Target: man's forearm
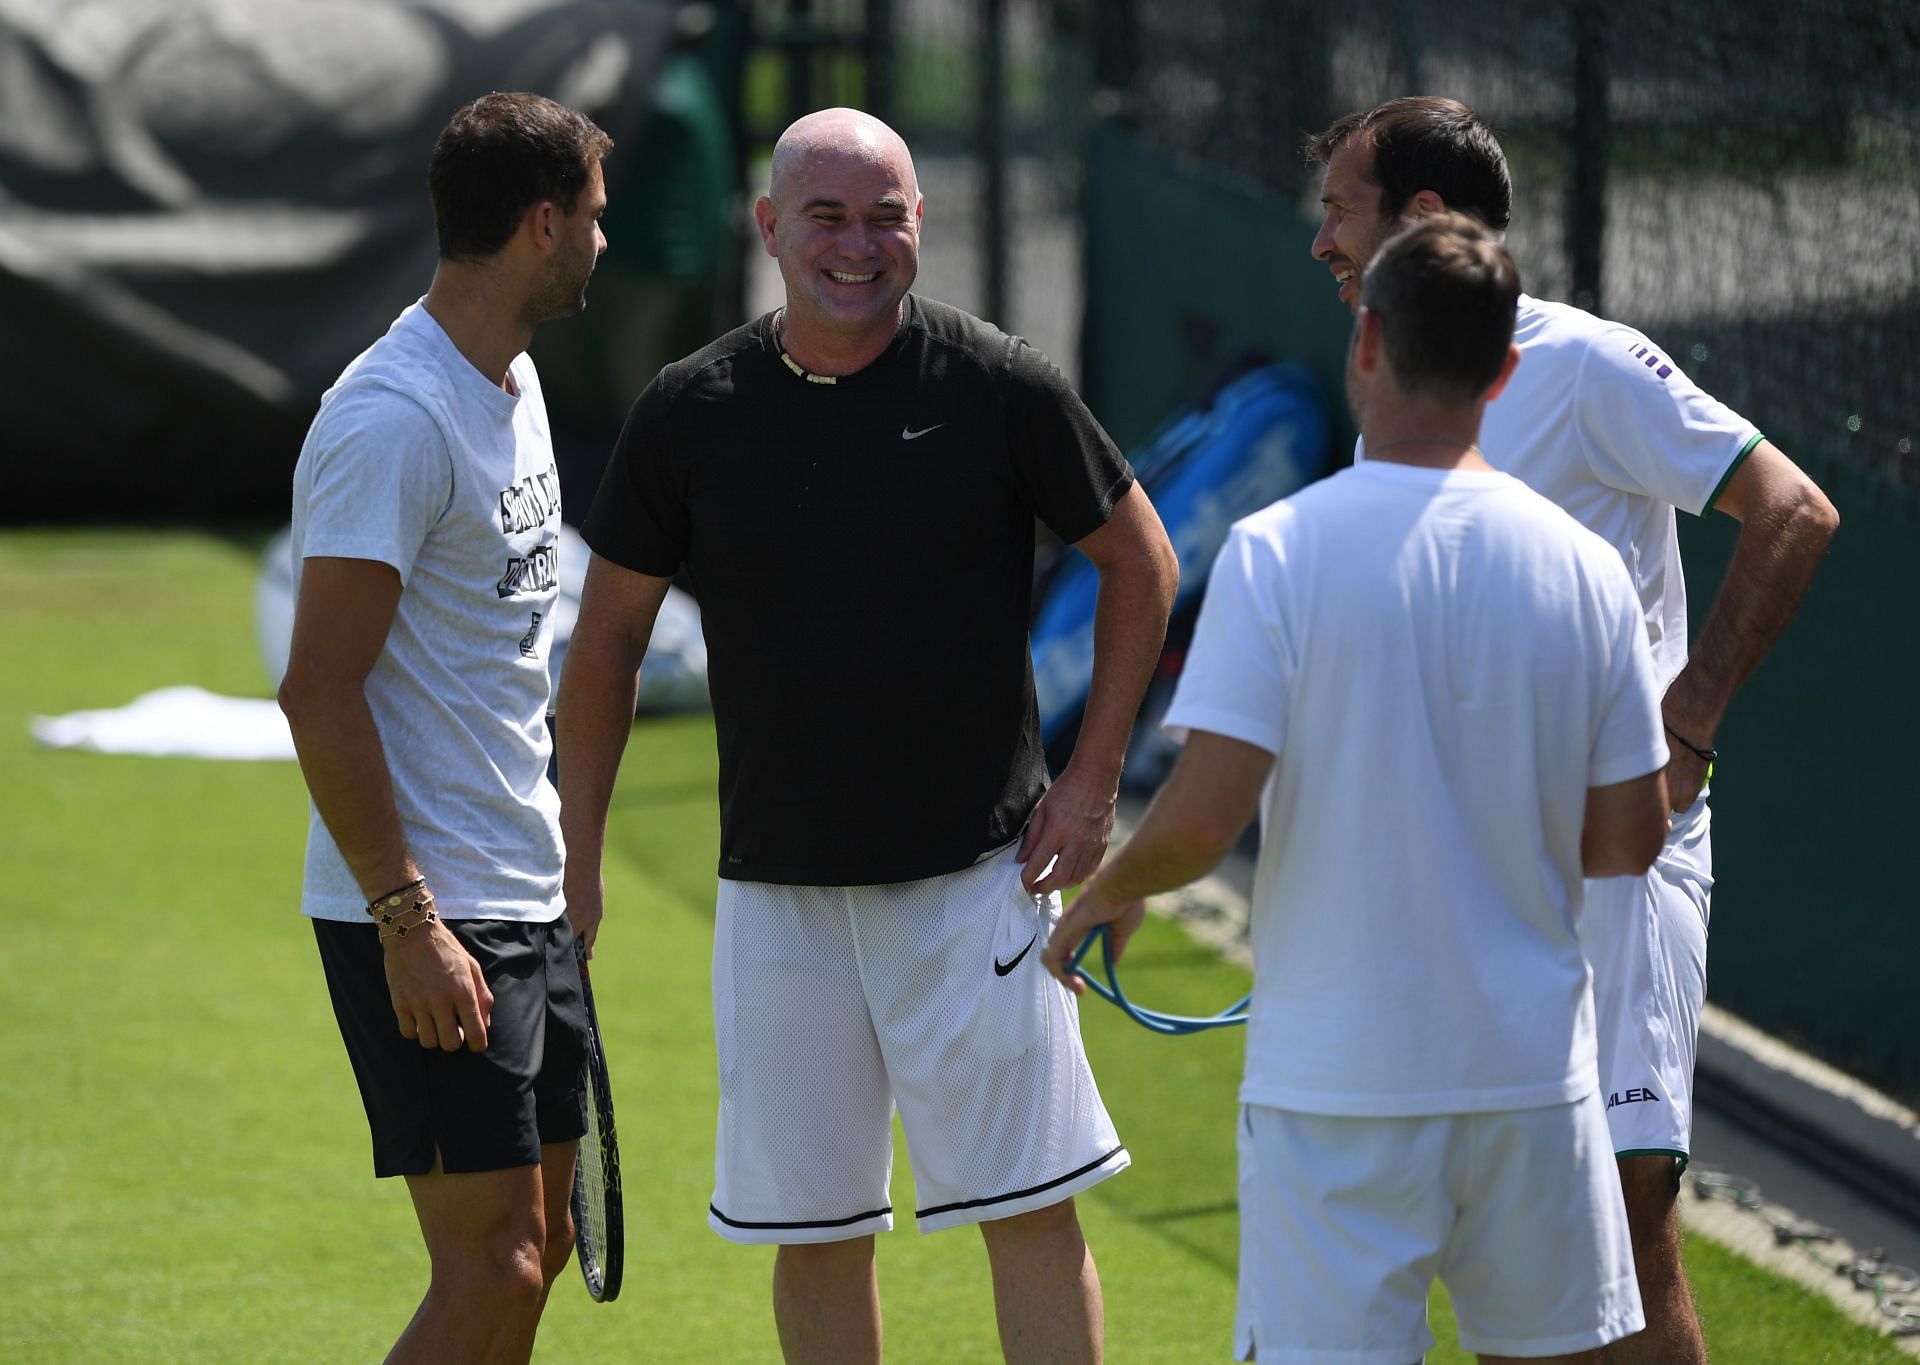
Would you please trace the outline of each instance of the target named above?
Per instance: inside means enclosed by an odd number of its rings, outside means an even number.
[[[1114,901],[1132,900],[1178,888],[1213,870],[1237,842],[1253,816],[1274,762],[1273,756],[1256,746],[1205,731],[1192,732],[1166,781],[1151,802],[1136,831],[1089,884]]]
[[[1137,830],[1089,882],[1086,889],[1114,902],[1129,902],[1180,888],[1212,871],[1232,846],[1233,838],[1221,842],[1193,837],[1193,831],[1184,831],[1176,815],[1155,815],[1161,804],[1157,801]]]
[[[1837,514],[1816,487],[1805,481],[1786,493],[1752,509],[1743,520],[1731,562],[1685,668],[1669,689],[1664,707],[1668,722],[1693,744],[1710,745],[1732,698],[1792,619],[1837,528]]]
[[[617,638],[589,630],[573,638],[556,707],[555,738],[563,836],[571,872],[597,872],[600,866],[611,797],[634,717],[638,694],[638,661]]]
[[[1095,659],[1087,703],[1071,761],[1075,768],[1117,783],[1127,746],[1144,694],[1159,659],[1178,576],[1170,563],[1151,553],[1109,565],[1101,574],[1095,613]]]
[[[363,693],[356,689],[335,695],[321,695],[303,703],[287,703],[288,718],[301,769],[316,809],[365,895],[370,899],[421,875],[408,851],[378,730]]]

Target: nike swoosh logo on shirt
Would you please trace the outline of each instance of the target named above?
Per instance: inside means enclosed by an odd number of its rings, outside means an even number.
[[[1012,971],[1020,963],[1037,941],[1037,932],[1022,949],[1010,960],[1003,963],[996,957],[993,964],[995,975],[1003,977]]]
[[[945,423],[941,423],[916,431],[903,427],[901,440],[909,441],[916,439],[942,427]]]

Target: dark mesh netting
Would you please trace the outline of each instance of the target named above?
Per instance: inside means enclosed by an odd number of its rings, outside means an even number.
[[[1715,394],[1751,417],[1802,463],[1842,467],[1909,494],[1920,485],[1912,447],[1920,428],[1920,114],[1911,85],[1920,65],[1920,8],[1871,0],[1702,6],[1659,0],[1628,7],[1584,3],[1454,6],[1442,16],[1403,0],[1359,0],[1336,11],[1291,0],[1143,0],[1101,10],[1107,77],[1120,76],[1130,123],[1150,143],[1313,201],[1319,178],[1299,165],[1298,138],[1340,114],[1404,93],[1448,94],[1470,103],[1496,126],[1511,159],[1517,191],[1511,245],[1530,293],[1579,303],[1645,330]]]

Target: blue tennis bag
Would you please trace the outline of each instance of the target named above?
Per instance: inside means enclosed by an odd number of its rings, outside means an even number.
[[[1174,614],[1198,603],[1214,561],[1234,521],[1296,491],[1329,470],[1330,422],[1317,384],[1303,366],[1269,363],[1233,379],[1207,400],[1176,412],[1130,457],[1137,476],[1155,506],[1178,556],[1181,577]],[[1091,684],[1098,572],[1086,557],[1074,553],[1044,586],[1032,621],[1031,640],[1042,737],[1048,747],[1076,728]]]

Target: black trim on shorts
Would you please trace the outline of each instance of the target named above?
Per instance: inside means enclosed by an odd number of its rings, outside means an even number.
[[[985,1198],[957,1202],[916,1211],[916,1219],[952,1212],[985,1207],[1043,1192],[1075,1179],[1104,1165],[1127,1150],[1121,1145],[1082,1167],[1049,1181],[1024,1189]]]
[[[891,1214],[893,1210],[891,1204],[880,1209],[833,1220],[779,1222],[748,1222],[730,1218],[710,1203],[709,1210],[714,1217],[731,1227],[743,1229],[784,1230],[843,1227],[867,1220]]]

